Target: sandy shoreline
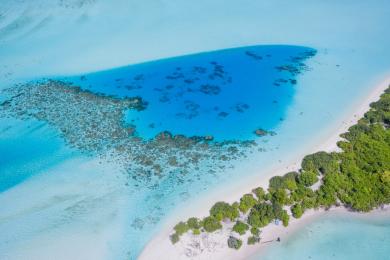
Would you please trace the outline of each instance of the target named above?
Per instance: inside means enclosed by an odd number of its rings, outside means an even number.
[[[263,174],[255,180],[250,180],[243,185],[241,185],[228,193],[213,192],[205,198],[201,198],[190,206],[192,209],[184,213],[172,214],[175,217],[166,222],[162,231],[153,240],[149,242],[140,255],[139,259],[225,259],[229,258],[240,259],[246,258],[254,254],[267,245],[266,241],[274,240],[278,237],[284,238],[290,233],[309,222],[324,214],[325,210],[313,210],[307,211],[301,219],[296,219],[292,218],[289,225],[286,229],[280,225],[272,224],[262,229],[262,243],[255,246],[248,246],[244,242],[242,248],[237,251],[229,249],[226,244],[226,240],[230,231],[225,228],[220,232],[216,232],[206,237],[201,235],[196,238],[190,234],[183,236],[180,242],[173,246],[169,240],[169,236],[172,232],[172,227],[176,224],[178,220],[184,220],[192,216],[203,217],[208,214],[209,209],[216,201],[223,200],[229,202],[237,201],[242,195],[248,192],[253,188],[258,186],[267,187],[269,178],[276,175],[280,175],[292,170],[296,170],[300,168],[300,163],[302,156],[297,156],[286,164],[277,168],[273,167],[265,171],[268,174]],[[347,131],[350,126],[354,124],[368,111],[370,103],[375,102],[390,84],[390,76],[388,76],[374,87],[367,97],[353,105],[354,110],[346,113],[342,122],[324,142],[310,147],[306,154],[318,151],[335,151],[337,147],[336,143],[341,139],[339,135]],[[338,208],[332,208],[330,212],[349,212],[344,208],[340,207]],[[190,251],[198,251],[199,255]],[[242,240],[246,243],[246,237]],[[205,250],[202,246],[211,250]],[[196,245],[198,243],[203,246]]]

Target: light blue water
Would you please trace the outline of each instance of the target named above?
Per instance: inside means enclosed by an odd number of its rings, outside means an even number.
[[[0,193],[24,181],[34,175],[44,171],[54,165],[55,165],[76,154],[75,152],[65,146],[64,140],[59,137],[57,133],[42,122],[30,121],[26,122],[10,119],[0,118]]]
[[[199,136],[212,135],[217,140],[255,139],[254,131],[259,128],[267,130],[272,130],[284,119],[285,113],[293,98],[297,82],[296,76],[308,69],[303,62],[308,58],[315,55],[316,51],[310,48],[297,46],[269,46],[265,45],[222,50],[161,60],[78,76],[64,78],[75,85],[96,92],[123,97],[140,96],[148,103],[147,109],[141,112],[133,111],[128,113],[127,122],[136,126],[138,134],[145,138],[151,138],[160,132],[168,130],[174,134],[183,134],[187,136]]]
[[[312,259],[318,260],[333,259],[339,260],[350,259],[370,259],[381,260],[389,259],[390,251],[390,217],[385,215],[379,218],[373,216],[372,219],[348,215],[341,216],[329,216],[323,217],[299,230],[288,238],[281,242],[272,246],[261,256],[255,257],[251,260],[260,259],[268,260],[275,259],[287,259],[291,260]]]

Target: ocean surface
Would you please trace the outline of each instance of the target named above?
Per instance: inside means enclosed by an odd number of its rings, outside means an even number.
[[[59,122],[33,119],[21,120],[16,109],[0,119],[0,228],[0,259],[135,259],[149,240],[163,228],[165,223],[180,219],[182,212],[194,212],[195,204],[214,193],[227,194],[239,185],[244,184],[274,167],[285,167],[292,159],[314,151],[313,147],[344,123],[345,117],[390,71],[390,36],[385,25],[390,23],[390,3],[384,0],[366,1],[211,1],[144,1],[140,3],[119,0],[111,1],[5,1],[0,2],[0,90],[17,87],[17,83],[36,82],[43,78],[67,81],[93,93],[110,95],[119,100],[140,95],[147,103],[146,109],[141,111],[128,110],[123,118],[123,126],[135,128],[134,137],[140,137],[142,142],[137,143],[137,160],[121,160],[102,157],[71,145],[67,137],[74,137],[86,129],[73,117],[76,106],[69,105],[69,111],[59,110]],[[142,181],[133,177],[148,170],[143,166],[150,163],[141,156],[165,159],[172,156],[159,147],[155,150],[155,136],[166,130],[175,135],[213,137],[205,151],[178,150],[177,154],[194,158],[190,164],[179,161],[183,168],[160,163],[162,174]],[[341,235],[354,241],[360,220],[352,220],[346,233]],[[315,239],[304,235],[293,247],[297,252]],[[218,149],[219,145],[235,139],[237,149]],[[277,247],[273,254],[284,257],[287,251]],[[227,161],[223,155],[229,151],[236,155]],[[248,147],[242,145],[247,139],[257,145]],[[254,134],[259,129],[266,131],[265,137]],[[6,100],[6,95],[0,92],[0,104]],[[347,226],[338,221],[334,220],[336,227]],[[370,224],[367,232],[378,231]],[[193,156],[199,152],[203,157],[198,160]],[[111,136],[104,140],[117,140]],[[321,243],[321,237],[314,237]]]
[[[286,239],[282,240],[282,242],[271,246],[261,255],[250,259],[316,259],[320,260],[327,259],[388,259],[390,250],[389,248],[390,240],[390,220],[386,214],[381,214],[384,216],[357,216],[355,215],[351,216],[345,215],[333,215],[323,216],[306,226],[298,230]]]

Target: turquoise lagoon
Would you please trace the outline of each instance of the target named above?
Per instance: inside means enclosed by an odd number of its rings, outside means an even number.
[[[85,164],[85,158],[76,151],[72,154],[54,129],[35,122],[31,134],[28,129],[29,123],[8,121],[1,125],[0,139],[2,191],[0,195],[0,230],[6,230],[0,236],[0,257],[51,259],[56,258],[135,259],[147,242],[165,226],[181,219],[181,215],[196,214],[196,204],[217,191],[221,198],[242,183],[252,182],[272,166],[284,166],[293,159],[314,151],[312,147],[331,134],[354,108],[390,70],[390,36],[385,25],[389,24],[390,3],[384,0],[366,1],[225,1],[144,1],[130,4],[126,1],[84,1],[82,5],[58,5],[51,1],[26,1],[2,1],[0,21],[0,89],[41,77],[54,78],[60,76],[93,91],[122,97],[145,94],[150,110],[128,114],[127,123],[138,125],[137,134],[150,138],[160,131],[168,129],[175,134],[183,132],[188,135],[213,135],[218,140],[251,138],[257,140],[259,150],[230,164],[231,168],[209,173],[200,166],[194,179],[189,174],[181,184],[177,182],[177,172],[160,179],[157,187],[133,187],[134,181],[125,177],[128,173],[111,165]],[[256,89],[259,96],[251,96],[248,91],[236,92],[219,82],[220,95],[207,95],[202,92],[217,93],[219,88],[202,88],[200,83],[188,84],[177,79],[169,103],[159,89],[166,89],[169,80],[165,77],[176,72],[176,61],[192,79],[192,67],[200,65],[210,71],[215,67],[207,58],[216,54],[220,62],[233,77],[230,86]],[[317,51],[316,55],[304,62],[311,69],[295,77],[297,84],[286,83],[275,87],[274,80],[289,79],[288,74],[271,69],[291,61],[289,57],[307,49],[295,46],[307,46]],[[198,113],[192,113],[195,106],[189,105],[188,115],[176,115],[176,111],[186,106],[186,100],[200,99],[201,95],[206,103],[194,102],[199,104]],[[264,60],[256,61],[238,49],[228,48],[252,45],[255,51],[260,53]],[[142,89],[129,87],[138,75],[137,70],[156,72],[144,78]],[[252,132],[257,127],[275,131],[277,135],[258,138]],[[197,85],[198,91],[180,97],[180,88]],[[237,112],[237,103],[248,104],[246,113]],[[237,94],[232,101],[222,99],[224,92]],[[296,247],[304,247],[312,238],[304,237]],[[267,48],[274,48],[274,58],[267,59]],[[223,103],[216,105],[222,110],[209,110],[214,102]],[[221,131],[225,126],[232,127],[232,132]],[[223,118],[217,117],[221,111],[229,114]],[[165,119],[174,114],[174,122]],[[352,224],[346,233],[358,227]],[[119,231],[113,234],[105,231],[110,229]],[[233,57],[239,60],[242,67],[233,61]],[[269,68],[270,73],[260,77]],[[238,82],[249,83],[241,87]],[[239,117],[246,119],[235,123]],[[289,44],[279,47],[274,44]],[[247,106],[238,106],[238,111]]]
[[[272,132],[284,119],[287,109],[292,102],[297,82],[296,76],[310,69],[303,63],[317,52],[312,48],[294,46],[276,46],[255,46],[216,51],[161,60],[73,77],[59,78],[84,89],[99,93],[121,97],[128,97],[139,96],[148,104],[144,111],[129,111],[126,119],[127,123],[135,126],[138,135],[144,139],[149,139],[164,131],[168,131],[175,135],[180,134],[187,136],[213,136],[215,140],[252,140],[256,138],[255,131],[260,128]]]
[[[251,258],[252,260],[259,259],[293,259],[316,259],[320,260],[325,259],[376,259],[380,260],[388,259],[390,250],[389,248],[390,240],[390,218],[384,213],[378,215],[374,214],[363,216],[340,214],[334,215],[330,214],[323,216],[309,224],[296,231],[280,243],[275,244],[266,249],[261,255]]]

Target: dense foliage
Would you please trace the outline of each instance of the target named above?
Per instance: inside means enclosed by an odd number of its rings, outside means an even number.
[[[229,219],[233,221],[233,220],[239,216],[239,213],[236,207],[234,207],[231,205],[225,202],[217,202],[210,210],[210,215],[220,221],[225,219]]]
[[[243,236],[250,229],[252,236],[248,237],[247,244],[254,244],[260,241],[260,229],[274,221],[282,221],[283,225],[287,227],[290,217],[285,208],[289,207],[293,218],[300,218],[306,210],[314,208],[325,208],[342,205],[356,211],[369,211],[384,204],[390,204],[390,88],[388,88],[378,101],[371,104],[371,108],[358,123],[350,128],[347,133],[340,135],[344,139],[337,144],[342,150],[336,153],[319,152],[306,156],[302,161],[300,172],[290,172],[282,176],[275,176],[270,179],[268,193],[261,187],[253,189],[252,193],[244,195],[239,202],[231,204],[224,202],[218,202],[210,209],[210,216],[201,221],[194,218],[189,219],[187,223],[181,222],[174,227],[175,233],[170,237],[174,244],[179,240],[179,236],[191,229],[197,234],[201,231],[212,232],[222,228],[221,221],[236,221],[232,230]],[[229,247],[237,249],[241,247],[242,241],[232,236],[228,240]],[[320,185],[315,185],[320,180]]]
[[[243,235],[249,230],[249,226],[246,224],[240,221],[237,221],[235,225],[233,227],[233,231],[237,232],[238,234]]]
[[[211,216],[204,218],[203,223],[203,227],[205,231],[210,233],[222,228],[222,226],[219,220],[212,216]]]

